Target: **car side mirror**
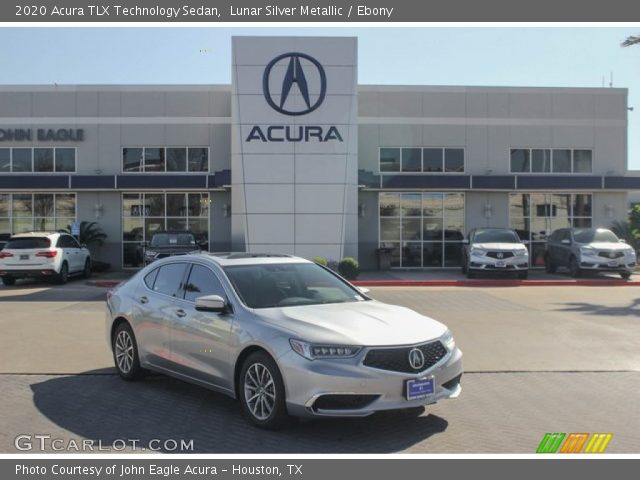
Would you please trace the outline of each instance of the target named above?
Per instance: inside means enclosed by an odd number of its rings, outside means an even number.
[[[619,239],[619,242],[622,243],[626,244],[628,242],[624,239]]]
[[[227,309],[227,304],[225,300],[218,295],[209,295],[205,296],[196,298],[195,303],[195,309],[198,311],[218,313],[224,313]]]
[[[356,287],[358,291],[359,291],[363,294],[368,294],[370,291],[370,289],[365,287],[359,287],[361,286]]]
[[[561,242],[561,244],[566,245],[571,245],[571,240],[567,239],[562,239]]]

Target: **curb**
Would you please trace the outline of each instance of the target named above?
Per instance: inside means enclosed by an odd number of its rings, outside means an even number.
[[[95,281],[89,281],[85,283],[88,285],[97,287],[108,288],[114,288],[118,285],[124,281],[125,280],[99,280]]]
[[[351,282],[354,286],[373,287],[501,287],[524,286],[536,286],[540,287],[553,286],[640,286],[640,281],[586,279],[584,280],[420,280],[416,281],[408,280],[369,280],[355,281]]]

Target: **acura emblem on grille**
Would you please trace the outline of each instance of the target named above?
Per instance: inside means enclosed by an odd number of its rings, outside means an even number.
[[[419,369],[423,367],[425,363],[424,353],[418,348],[413,348],[409,353],[408,357],[410,366],[414,369]]]
[[[498,259],[502,259],[504,258],[504,254],[502,252],[498,252],[500,253],[497,253],[497,257]]]
[[[613,258],[612,259],[616,257],[616,253],[612,251],[612,252],[609,253],[609,258]]]

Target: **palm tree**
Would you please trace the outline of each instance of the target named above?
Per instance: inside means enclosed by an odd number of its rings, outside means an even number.
[[[638,236],[638,232],[629,221],[615,221],[611,226],[611,230],[621,239],[625,239],[626,243],[633,247],[636,252],[640,250],[640,239]]]
[[[640,36],[629,36],[621,45],[622,47],[626,47],[638,44],[640,44]]]
[[[78,236],[78,240],[80,244],[88,245],[96,244],[102,246],[107,236],[97,223],[98,222],[92,222],[82,221],[80,224],[80,232]],[[60,230],[71,234],[71,227],[69,224],[66,229]]]

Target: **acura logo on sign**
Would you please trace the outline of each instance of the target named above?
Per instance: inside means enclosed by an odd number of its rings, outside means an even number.
[[[304,53],[291,52],[280,55],[272,60],[266,67],[263,76],[263,93],[268,104],[275,110],[283,114],[292,116],[305,115],[317,109],[322,103],[325,97],[327,85],[325,71],[321,64],[314,58]],[[295,92],[294,85],[302,98],[304,105],[299,108],[294,107]],[[280,69],[273,67],[286,65],[286,70],[283,77],[275,73]]]
[[[424,366],[425,362],[424,354],[421,350],[417,348],[413,348],[409,353],[409,363],[412,368],[416,370],[420,369]]]

